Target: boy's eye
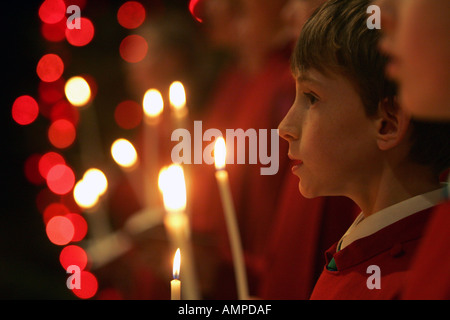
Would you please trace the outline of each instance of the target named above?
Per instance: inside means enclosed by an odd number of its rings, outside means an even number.
[[[303,94],[307,99],[311,105],[316,104],[314,103],[318,102],[318,98],[313,94],[309,92],[304,92]]]

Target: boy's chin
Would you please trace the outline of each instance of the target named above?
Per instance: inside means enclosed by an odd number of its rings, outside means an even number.
[[[310,188],[303,186],[301,181],[299,181],[298,187],[301,194],[304,198],[311,199],[315,198],[320,196],[317,191],[315,191],[311,188]]]

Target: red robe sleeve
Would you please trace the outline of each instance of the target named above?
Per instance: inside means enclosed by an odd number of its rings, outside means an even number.
[[[450,201],[436,207],[431,221],[426,230],[425,236],[413,263],[411,271],[402,296],[403,299],[421,299],[446,300],[450,299],[450,205]]]
[[[298,178],[291,173],[287,172],[282,193],[283,197],[277,212],[276,218],[266,257],[266,262],[259,295],[264,299],[308,299],[325,262],[323,252],[342,236],[356,216],[359,209],[351,200],[341,197],[321,197],[313,199],[307,199],[301,196],[298,187]]]

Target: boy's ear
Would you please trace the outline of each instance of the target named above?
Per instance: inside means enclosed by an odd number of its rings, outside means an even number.
[[[411,118],[411,116],[402,109],[398,104],[397,100],[384,99],[379,105],[378,116],[376,121],[377,137],[377,143],[380,150],[386,151],[398,145],[405,137],[408,131]]]

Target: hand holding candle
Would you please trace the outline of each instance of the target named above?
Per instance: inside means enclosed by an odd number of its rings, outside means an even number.
[[[173,266],[173,279],[171,282],[171,300],[180,300],[181,298],[181,282],[179,279],[180,270],[181,266],[181,258],[180,249],[178,248],[174,257]]]
[[[214,152],[216,172],[216,178],[219,188],[226,220],[232,254],[239,300],[245,300],[249,298],[246,272],[240,237],[230,187],[228,177],[228,173],[225,169],[226,159],[226,146],[223,137],[217,139],[214,148]]]

